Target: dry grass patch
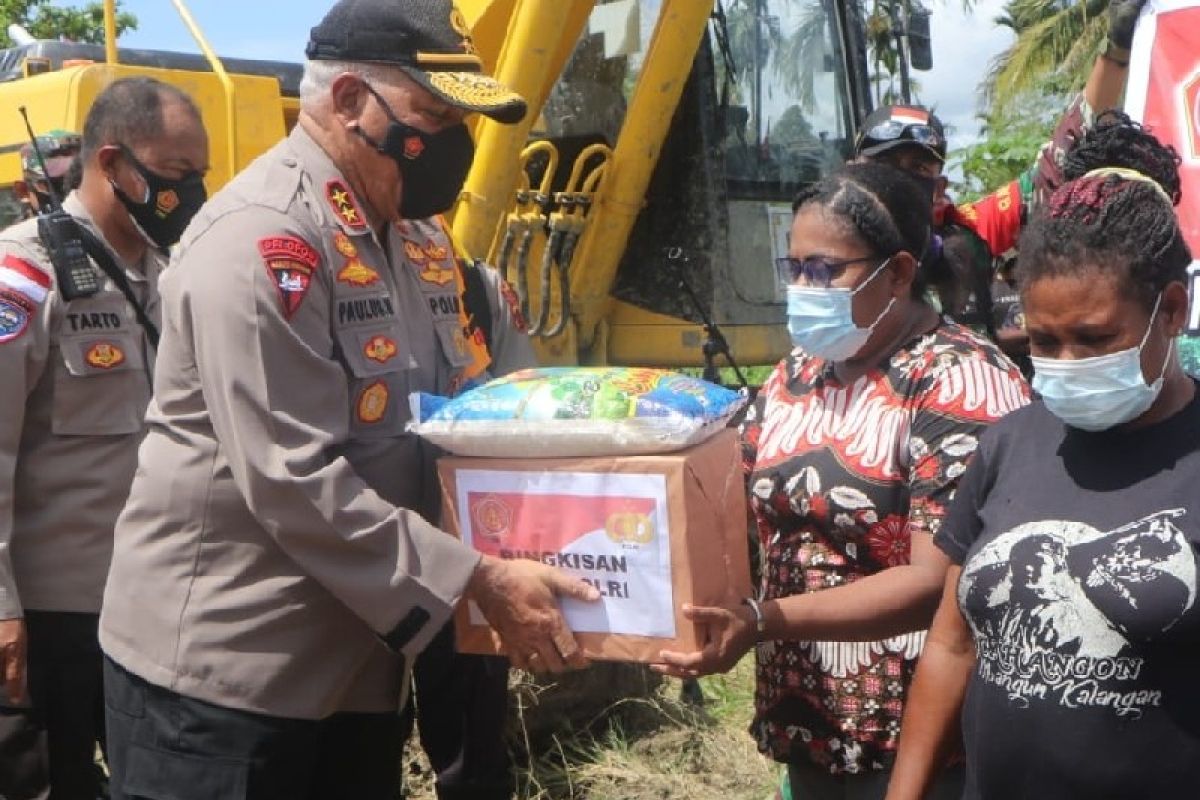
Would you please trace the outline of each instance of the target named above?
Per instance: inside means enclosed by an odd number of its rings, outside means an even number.
[[[692,800],[765,800],[773,795],[780,768],[760,755],[746,729],[751,718],[754,677],[753,658],[746,659],[730,674],[701,680],[705,700],[701,706],[680,699],[680,681],[660,681],[639,668],[601,665],[554,683],[537,682],[519,674],[513,687],[514,709],[510,743],[518,764],[518,800],[664,800],[683,797]],[[415,800],[432,800],[426,768],[411,772],[418,755],[410,751],[405,757],[410,773],[409,797]]]

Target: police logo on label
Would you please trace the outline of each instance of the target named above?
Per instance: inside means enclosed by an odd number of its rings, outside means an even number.
[[[398,349],[394,341],[386,336],[379,335],[371,338],[364,347],[364,355],[369,359],[381,364],[385,364],[397,355]]]
[[[90,366],[105,370],[110,370],[124,363],[126,359],[124,352],[117,345],[103,341],[92,346],[85,355],[85,360]]]
[[[35,308],[23,295],[9,291],[0,291],[0,344],[14,340],[21,336],[27,329]]]
[[[648,515],[634,512],[623,512],[611,514],[606,522],[606,534],[611,541],[624,547],[639,547],[649,543],[653,540],[655,531],[653,522]]]
[[[365,388],[360,396],[357,405],[357,417],[360,422],[367,424],[375,424],[379,422],[386,416],[390,392],[386,384],[382,381],[378,381]]]
[[[472,509],[472,518],[475,524],[475,533],[482,538],[495,542],[502,541],[509,532],[512,522],[512,511],[504,500],[499,496],[488,494],[474,503]]]

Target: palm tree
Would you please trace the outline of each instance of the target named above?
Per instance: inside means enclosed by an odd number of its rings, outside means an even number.
[[[729,0],[726,10],[730,48],[735,57],[738,82],[745,87],[751,86],[756,65],[754,55],[759,44],[762,49],[757,66],[768,67],[807,113],[813,111],[817,100],[813,77],[821,73],[830,35],[830,0]],[[868,52],[872,61],[877,103],[899,94],[896,84],[901,58],[893,26],[893,11],[903,16],[915,5],[915,0],[853,0],[864,23]],[[777,12],[784,12],[788,18],[786,29]],[[972,0],[963,0],[968,8]]]
[[[1010,105],[1024,92],[1037,89],[1053,77],[1070,91],[1077,91],[1086,81],[1092,60],[1104,45],[1107,35],[1107,0],[1009,0],[1002,15],[995,19],[995,24],[1011,28],[1017,37],[1012,46],[994,59],[983,85],[985,102],[993,108],[1002,109]]]

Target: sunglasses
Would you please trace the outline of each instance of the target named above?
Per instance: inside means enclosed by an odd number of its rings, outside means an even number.
[[[870,144],[900,140],[908,140],[931,148],[937,151],[941,151],[947,146],[943,135],[930,125],[915,123],[908,123],[898,120],[887,120],[867,130],[863,135],[863,142]]]
[[[829,288],[834,280],[841,276],[847,267],[854,264],[876,260],[878,256],[872,255],[853,259],[833,260],[818,256],[797,259],[789,256],[779,257],[775,261],[778,278],[785,287],[803,279],[806,285],[815,288]]]

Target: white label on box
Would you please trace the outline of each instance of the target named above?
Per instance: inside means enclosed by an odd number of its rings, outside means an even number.
[[[464,469],[456,471],[456,502],[463,541],[480,551],[497,557],[539,560],[591,583],[603,596],[597,604],[563,599],[561,608],[572,631],[674,638],[676,633],[665,475],[645,474],[531,472]],[[477,608],[471,607],[471,622],[485,624]]]

